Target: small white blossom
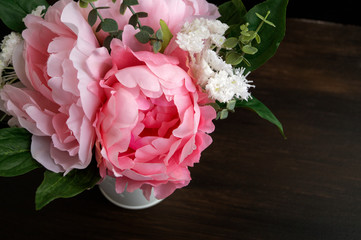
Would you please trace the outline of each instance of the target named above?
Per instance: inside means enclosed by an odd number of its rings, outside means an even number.
[[[39,6],[37,6],[37,8],[33,10],[32,10],[31,14],[35,16],[42,17],[43,17],[44,13],[41,12],[47,8],[43,5]]]
[[[1,47],[0,59],[3,61],[6,66],[10,63],[12,62],[12,55],[16,47],[22,40],[21,36],[19,33],[11,32],[9,35],[5,36],[2,42]]]
[[[199,53],[206,47],[210,47],[206,45],[214,44],[218,47],[221,47],[225,39],[223,35],[228,28],[228,25],[224,24],[217,20],[211,20],[203,18],[195,18],[191,23],[187,22],[184,25],[181,30],[177,35],[177,39],[176,41],[180,48],[191,53]]]
[[[231,100],[235,97],[247,100],[250,96],[248,89],[253,86],[249,84],[251,82],[247,80],[245,75],[243,75],[244,69],[236,69],[234,74],[230,75],[226,71],[222,70],[218,72],[212,77],[208,81],[207,85],[205,87],[208,93],[212,98],[217,100],[221,102],[227,102]]]

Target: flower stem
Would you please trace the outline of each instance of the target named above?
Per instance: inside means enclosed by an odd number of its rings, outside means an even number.
[[[95,9],[98,16],[102,23],[103,21],[104,23],[104,20],[102,16],[101,16],[99,12],[96,8],[94,4],[91,2],[89,3],[93,9]]]
[[[134,16],[136,13],[132,8],[131,6],[128,6],[129,10],[131,11]],[[142,27],[142,23],[141,25],[139,18],[137,18],[138,27],[141,28]]]

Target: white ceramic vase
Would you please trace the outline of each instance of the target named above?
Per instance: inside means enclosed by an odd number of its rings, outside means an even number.
[[[156,199],[154,196],[153,189],[149,201],[145,198],[141,190],[137,189],[133,192],[129,192],[125,191],[119,194],[115,190],[115,178],[107,176],[99,185],[100,190],[105,197],[111,202],[116,205],[123,208],[128,209],[136,210],[148,208],[153,206],[157,204],[163,200]]]

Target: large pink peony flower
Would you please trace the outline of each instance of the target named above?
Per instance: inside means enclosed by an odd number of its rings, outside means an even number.
[[[142,189],[146,197],[150,195],[152,187],[154,187],[155,196],[160,199],[168,196],[176,189],[187,185],[191,179],[188,167],[199,161],[201,152],[213,141],[208,134],[214,130],[213,120],[216,116],[213,107],[203,105],[208,99],[201,90],[194,84],[193,80],[184,69],[178,66],[179,62],[178,58],[161,54],[156,54],[147,51],[133,52],[119,40],[115,39],[111,45],[111,54],[114,65],[101,83],[106,93],[106,101],[97,116],[96,125],[99,144],[98,148],[99,152],[98,161],[102,177],[109,175],[116,178],[116,192],[123,192],[126,186],[129,193],[138,188]]]
[[[99,97],[97,79],[107,67],[109,62],[98,57],[107,53],[106,48],[99,48],[97,39],[75,2],[68,0],[62,0],[49,8],[44,19],[29,14],[25,19],[27,29],[23,31],[24,45],[14,53],[13,60],[15,69],[24,87],[18,88],[7,84],[1,92],[1,98],[5,103],[6,110],[18,120],[19,124],[33,134],[31,148],[32,156],[40,163],[48,169],[54,172],[67,172],[74,168],[81,169],[87,167],[91,160],[95,137],[95,132],[92,125],[95,118],[95,114],[101,103]]]

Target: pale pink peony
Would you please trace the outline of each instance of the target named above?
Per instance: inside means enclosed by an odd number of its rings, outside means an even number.
[[[127,191],[131,192],[138,188],[142,189],[145,196],[149,197],[152,187],[154,187],[155,196],[160,199],[167,197],[176,189],[187,185],[191,179],[188,167],[192,166],[199,161],[201,152],[213,141],[207,133],[213,132],[214,128],[212,121],[216,116],[215,111],[211,106],[204,105],[208,100],[207,96],[194,84],[193,80],[184,69],[178,66],[179,58],[145,51],[133,52],[119,40],[115,39],[111,45],[111,54],[114,65],[101,83],[106,93],[106,101],[97,116],[96,124],[98,140],[98,163],[102,177],[109,175],[116,178],[116,192],[123,192],[127,185]]]
[[[91,160],[95,137],[95,131],[92,125],[97,111],[101,103],[97,80],[108,67],[110,63],[105,59],[97,58],[103,55],[106,56],[107,52],[106,48],[100,48],[97,40],[91,28],[83,16],[77,4],[69,0],[62,0],[49,8],[44,19],[33,15],[28,15],[25,19],[25,24],[27,28],[23,33],[24,43],[14,54],[13,59],[15,69],[24,87],[18,88],[7,84],[1,92],[1,98],[5,103],[5,110],[16,118],[20,125],[33,134],[31,148],[32,156],[45,167],[54,172],[67,172],[74,168],[81,169],[87,167]]]

